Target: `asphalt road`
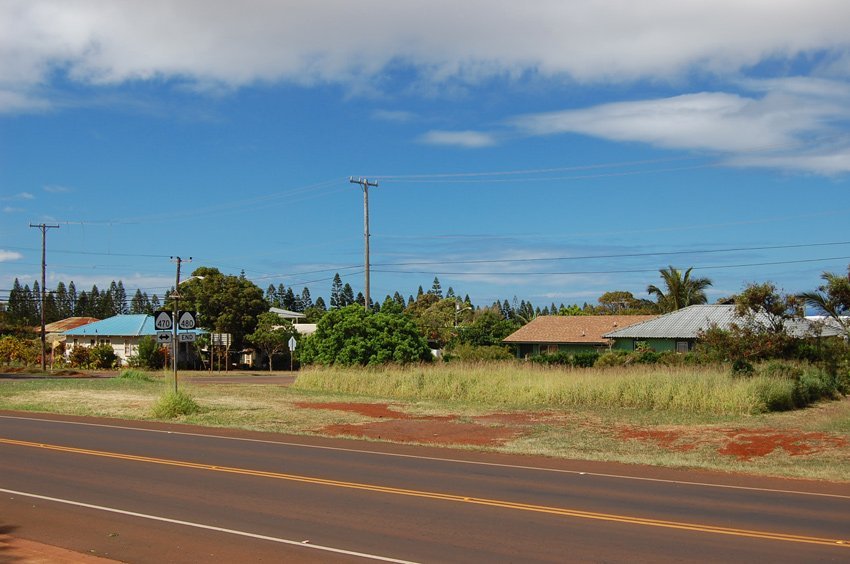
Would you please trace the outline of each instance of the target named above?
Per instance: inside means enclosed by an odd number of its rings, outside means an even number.
[[[139,423],[60,418],[0,412],[0,528],[15,536],[128,562],[338,562],[372,559],[424,562],[657,562],[661,561],[786,562],[850,562],[850,486],[543,459],[400,446]]]

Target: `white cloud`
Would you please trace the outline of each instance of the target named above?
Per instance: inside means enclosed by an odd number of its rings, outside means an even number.
[[[0,262],[7,262],[12,261],[19,260],[24,257],[22,254],[14,251],[9,251],[0,249]]]
[[[10,206],[4,206],[3,208],[3,212],[6,213],[18,213],[26,210],[23,209]]]
[[[837,66],[850,44],[846,23],[850,20],[850,4],[844,0],[778,0],[768,3],[758,0],[715,0],[711,2],[586,0],[519,4],[512,0],[414,0],[403,2],[384,0],[343,1],[203,0],[156,0],[111,2],[103,0],[9,0],[0,4],[0,85],[20,97],[7,103],[6,111],[39,101],[26,95],[48,82],[57,68],[84,84],[113,84],[133,80],[170,79],[202,85],[219,83],[236,87],[260,81],[285,81],[304,84],[323,82],[363,85],[390,67],[413,68],[426,82],[476,81],[493,76],[522,77],[527,71],[547,77],[569,77],[580,82],[680,77],[696,68],[713,73],[732,74],[767,59],[790,60],[801,54],[832,52]]]
[[[19,201],[32,200],[36,197],[32,194],[27,192],[19,192],[19,193],[7,196],[0,196],[0,201]]]
[[[756,92],[755,96],[720,92],[704,92],[659,99],[612,103],[587,108],[520,116],[509,120],[509,124],[525,135],[582,134],[620,142],[641,142],[668,149],[710,151],[727,158],[724,162],[738,166],[769,166],[831,174],[849,170],[850,140],[840,134],[850,116],[850,84],[828,80],[794,77],[793,78],[742,82],[743,86]]]
[[[494,145],[496,141],[492,135],[487,133],[474,131],[450,131],[432,130],[420,136],[419,141],[426,144],[458,146],[468,148],[480,148]]]

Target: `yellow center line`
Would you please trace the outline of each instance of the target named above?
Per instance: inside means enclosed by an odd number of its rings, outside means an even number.
[[[299,475],[198,463],[152,457],[133,455],[0,438],[0,444],[38,448],[55,451],[185,468],[276,479],[312,484],[431,499],[464,503],[562,516],[692,531],[762,539],[844,547],[850,548],[850,540],[824,538],[690,523],[595,512],[466,496],[328,479]]]

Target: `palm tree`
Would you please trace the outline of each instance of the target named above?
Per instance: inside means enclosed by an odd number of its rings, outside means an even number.
[[[848,277],[828,272],[824,272],[821,277],[826,283],[818,287],[816,291],[800,293],[798,297],[802,299],[805,303],[834,320],[846,334],[850,336],[850,320],[847,316],[850,312],[850,267],[848,267]]]
[[[657,305],[662,312],[671,312],[690,305],[704,304],[708,301],[704,290],[713,284],[709,278],[691,278],[692,267],[687,269],[684,274],[672,266],[658,270],[665,285],[664,290],[654,285],[648,285],[647,292],[651,295],[657,295]]]

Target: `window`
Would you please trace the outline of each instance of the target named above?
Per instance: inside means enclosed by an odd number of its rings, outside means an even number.
[[[540,354],[551,354],[558,353],[559,349],[558,345],[549,344],[540,345]]]
[[[130,356],[131,354],[131,347],[129,339],[125,339],[124,342],[124,355],[126,356]]]
[[[676,352],[679,353],[687,353],[689,350],[689,343],[686,341],[677,341],[676,344]]]

